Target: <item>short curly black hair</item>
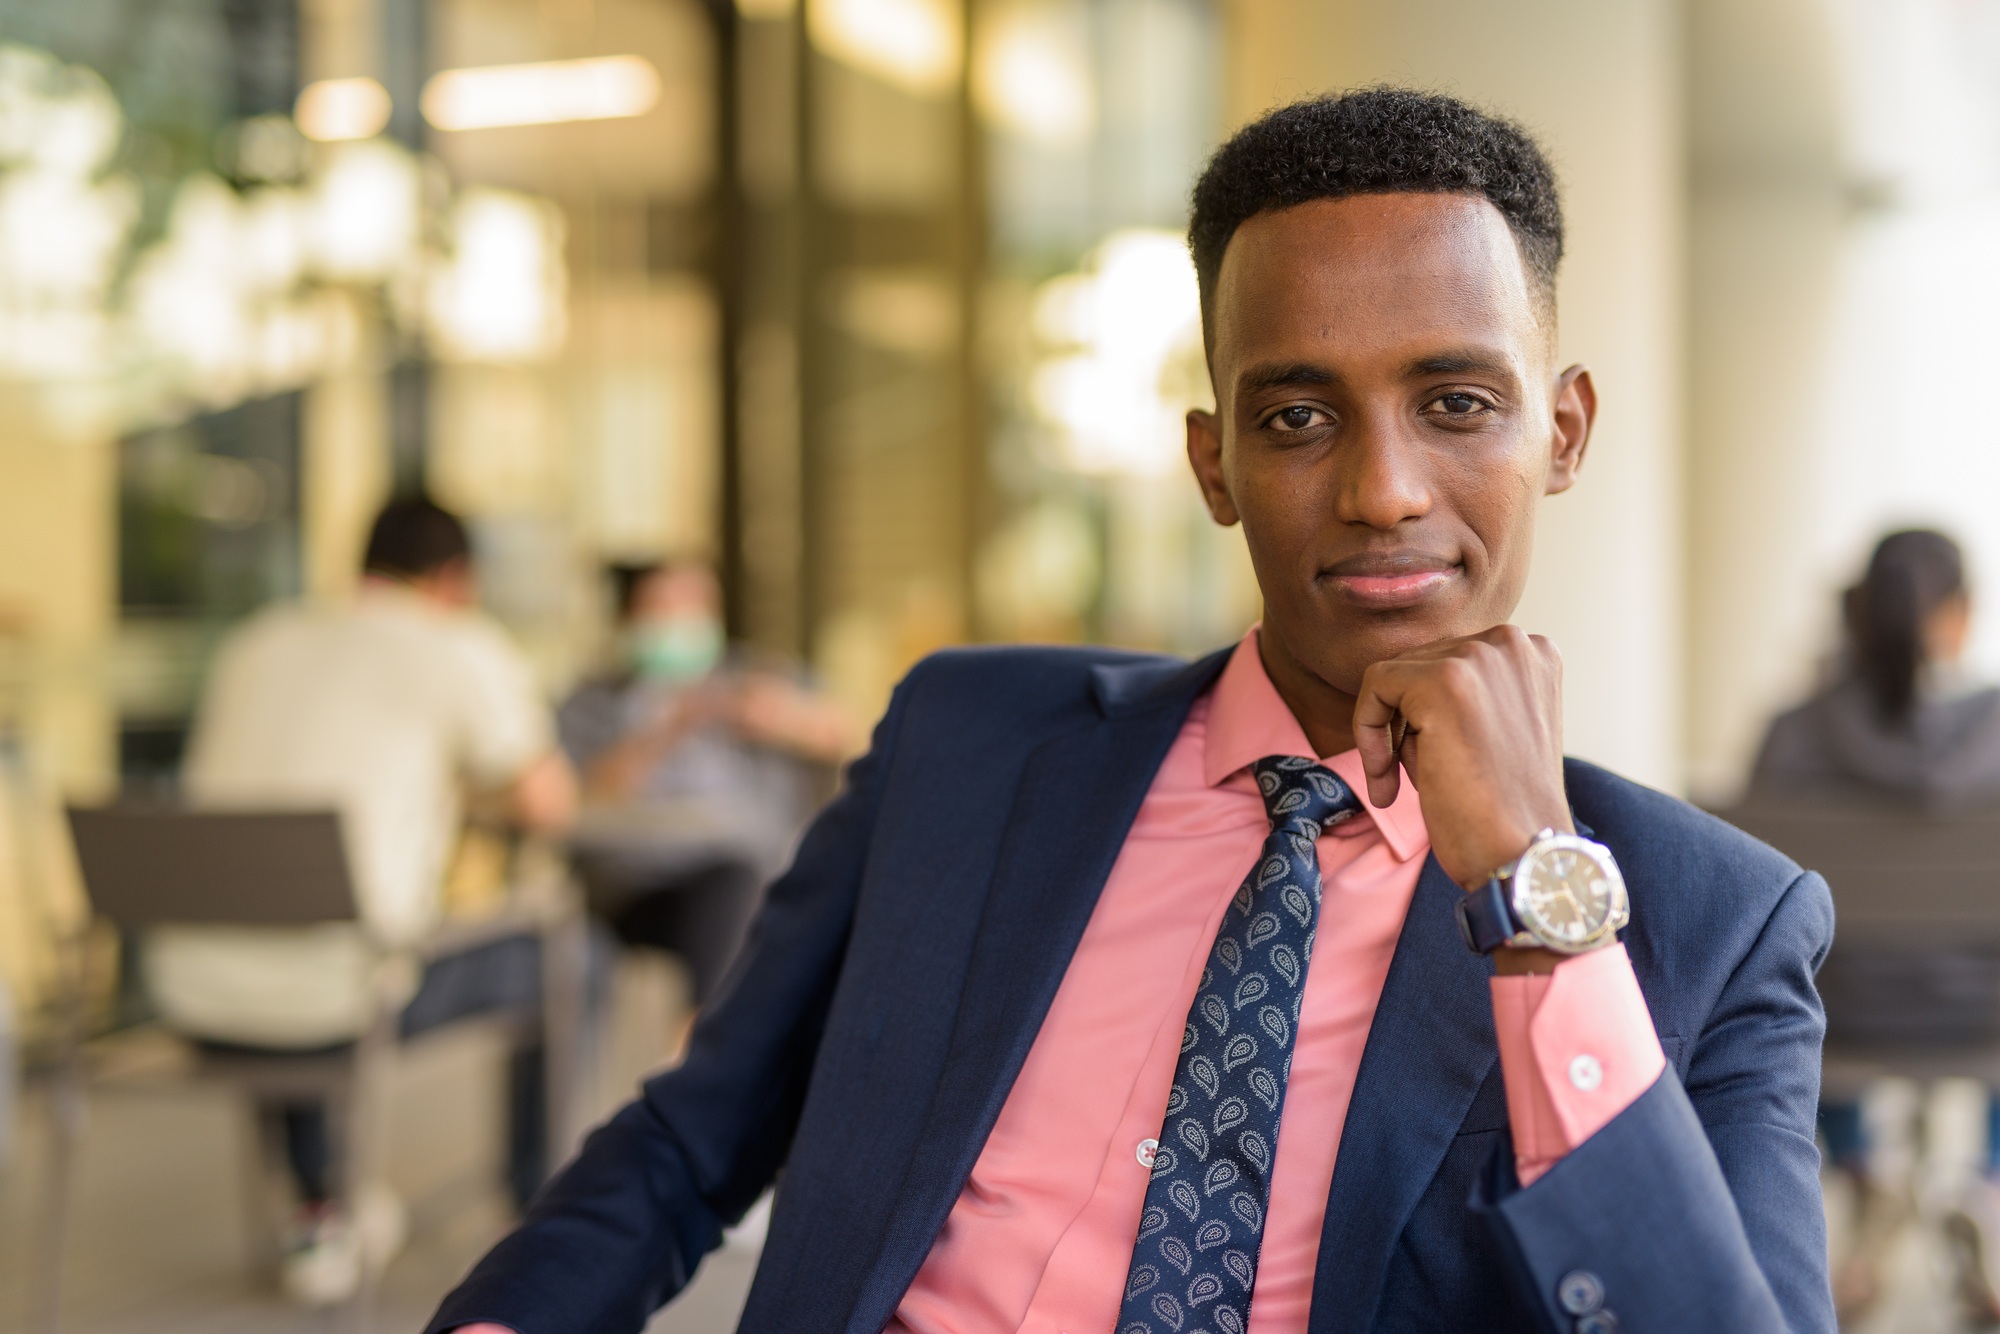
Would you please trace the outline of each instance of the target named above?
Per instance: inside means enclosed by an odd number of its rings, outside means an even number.
[[[1255,215],[1312,201],[1378,193],[1421,192],[1478,195],[1490,201],[1506,219],[1517,241],[1536,298],[1546,312],[1553,312],[1555,275],[1563,252],[1564,228],[1555,174],[1543,152],[1521,127],[1447,96],[1386,85],[1301,101],[1276,110],[1239,131],[1213,155],[1194,188],[1189,237],[1207,324],[1225,248],[1240,225]]]

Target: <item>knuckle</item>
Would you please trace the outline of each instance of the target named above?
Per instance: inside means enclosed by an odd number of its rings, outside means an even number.
[[[1454,656],[1441,661],[1436,670],[1436,681],[1441,689],[1456,696],[1465,694],[1473,687],[1478,677],[1478,670],[1469,656]]]
[[[1469,684],[1485,678],[1496,671],[1503,669],[1510,659],[1510,655],[1505,648],[1487,643],[1480,643],[1475,645],[1457,661],[1458,675],[1463,684]]]
[[[1395,689],[1393,668],[1387,663],[1376,663],[1364,670],[1357,692],[1358,717],[1364,716],[1370,719],[1371,726],[1377,718],[1386,718],[1392,709],[1399,692]]]

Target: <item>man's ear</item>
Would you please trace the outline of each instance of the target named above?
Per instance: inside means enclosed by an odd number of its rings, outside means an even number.
[[[1222,436],[1220,423],[1215,413],[1195,408],[1186,414],[1186,448],[1189,461],[1212,519],[1220,526],[1230,526],[1239,522],[1240,517],[1227,488],[1222,461]]]
[[[1544,494],[1558,494],[1572,487],[1582,467],[1597,409],[1597,400],[1590,372],[1583,365],[1572,365],[1559,376],[1552,415],[1551,458]]]

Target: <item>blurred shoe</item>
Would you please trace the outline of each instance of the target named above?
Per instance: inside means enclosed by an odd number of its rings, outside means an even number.
[[[281,1265],[281,1282],[284,1292],[294,1302],[305,1307],[330,1307],[348,1301],[359,1289],[362,1277],[362,1248],[357,1231],[343,1211],[329,1202],[304,1207],[295,1221],[291,1241]]]
[[[1945,1218],[1944,1227],[1957,1272],[1957,1290],[1963,1314],[1972,1328],[1988,1329],[2000,1327],[2000,1184],[1983,1178],[1971,1186],[1959,1208]]]
[[[354,1230],[358,1239],[361,1259],[371,1272],[380,1274],[401,1251],[408,1238],[407,1210],[399,1197],[386,1186],[363,1186],[357,1191],[351,1206]]]

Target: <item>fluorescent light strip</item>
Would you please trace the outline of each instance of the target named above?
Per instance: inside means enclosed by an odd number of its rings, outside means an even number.
[[[632,117],[644,114],[658,102],[661,81],[653,66],[641,56],[619,56],[498,66],[474,67],[441,71],[427,82],[420,105],[426,121],[441,131],[456,131]]]

